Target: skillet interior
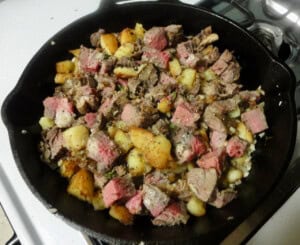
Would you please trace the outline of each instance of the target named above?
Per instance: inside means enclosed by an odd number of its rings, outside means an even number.
[[[48,207],[55,207],[60,215],[72,224],[96,237],[112,242],[136,242],[143,241],[169,243],[209,243],[218,241],[254,209],[271,188],[288,165],[294,146],[296,131],[295,108],[292,93],[294,86],[294,78],[286,67],[275,61],[265,49],[246,32],[227,20],[203,10],[188,6],[166,3],[140,3],[120,6],[102,11],[96,12],[83,18],[69,26],[56,35],[45,44],[28,65],[15,89],[8,97],[2,109],[2,116],[8,128],[14,156],[21,173],[34,194]],[[266,115],[270,128],[268,132],[268,141],[259,141],[253,160],[254,164],[250,175],[239,188],[239,197],[229,205],[220,210],[209,208],[206,217],[195,219],[191,219],[186,226],[174,227],[153,227],[150,222],[140,217],[134,226],[127,227],[110,218],[106,212],[95,212],[92,207],[66,194],[66,181],[39,160],[37,148],[40,130],[37,123],[43,111],[42,100],[53,93],[54,88],[53,79],[55,72],[55,62],[70,57],[67,50],[77,48],[80,44],[89,45],[89,35],[100,27],[110,31],[118,31],[127,26],[133,26],[135,22],[142,22],[146,28],[156,25],[166,25],[172,23],[183,24],[185,32],[189,34],[196,34],[199,30],[208,25],[212,25],[214,31],[218,33],[220,37],[217,45],[222,51],[225,47],[234,51],[242,67],[241,78],[245,88],[254,89],[261,84],[266,93]],[[227,221],[228,216],[234,216],[235,220]],[[26,129],[28,133],[22,134],[21,129]],[[56,45],[50,45],[51,40],[55,41]]]

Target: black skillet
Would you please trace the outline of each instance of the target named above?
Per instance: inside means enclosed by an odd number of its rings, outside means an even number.
[[[138,243],[142,241],[147,243],[176,244],[201,244],[215,243],[221,240],[250,214],[270,191],[287,168],[294,149],[296,133],[296,117],[294,97],[295,83],[295,78],[287,66],[281,63],[271,54],[254,38],[249,33],[232,21],[206,10],[172,1],[140,2],[135,3],[107,0],[103,0],[101,6],[93,13],[84,17],[68,26],[53,37],[40,49],[27,66],[14,90],[7,97],[2,108],[2,117],[8,129],[10,141],[16,163],[24,179],[32,191],[47,208],[55,208],[59,216],[78,229],[97,238],[113,243]],[[40,129],[37,122],[43,111],[42,100],[47,96],[51,95],[54,89],[53,79],[55,72],[55,62],[70,57],[67,50],[76,48],[83,44],[89,46],[89,35],[100,27],[110,31],[118,31],[125,27],[133,26],[137,22],[142,22],[146,28],[156,25],[164,26],[173,23],[183,24],[186,34],[195,34],[208,25],[212,25],[214,31],[221,37],[217,44],[221,50],[228,48],[234,50],[242,67],[241,80],[245,88],[254,89],[261,85],[266,92],[265,103],[266,116],[270,127],[267,133],[267,140],[258,140],[257,149],[253,157],[253,167],[249,176],[239,188],[239,197],[229,205],[220,210],[208,207],[207,216],[200,218],[191,218],[187,225],[171,227],[154,227],[147,219],[138,218],[133,226],[124,226],[108,216],[107,212],[95,212],[91,206],[74,198],[66,193],[67,182],[45,164],[40,161],[37,147]],[[55,41],[55,45],[51,45],[51,41]]]

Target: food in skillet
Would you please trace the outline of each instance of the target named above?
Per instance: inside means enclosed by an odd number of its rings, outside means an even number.
[[[108,33],[101,29],[91,35],[92,48],[82,46],[78,49],[70,51],[74,57],[70,60],[61,61],[56,64],[57,73],[54,80],[57,85],[54,94],[43,101],[44,113],[39,122],[42,128],[42,136],[40,147],[42,159],[60,172],[69,182],[67,192],[91,204],[97,210],[109,209],[109,214],[124,224],[132,224],[136,215],[149,215],[154,225],[169,225],[186,224],[190,214],[194,216],[204,216],[208,205],[221,208],[238,196],[235,188],[248,175],[251,168],[251,154],[255,149],[256,135],[261,135],[268,127],[264,113],[264,103],[260,102],[264,92],[259,88],[253,91],[243,90],[239,83],[240,67],[231,50],[219,50],[213,43],[219,39],[218,34],[212,32],[212,27],[207,27],[195,36],[184,36],[182,26],[178,25],[171,25],[164,27],[153,27],[146,31],[141,24],[137,23],[134,29],[126,28],[119,33]]]

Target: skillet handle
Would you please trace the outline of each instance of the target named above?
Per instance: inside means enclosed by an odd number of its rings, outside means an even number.
[[[297,117],[299,121],[300,119],[300,80],[299,80],[296,85],[295,95],[296,105]]]

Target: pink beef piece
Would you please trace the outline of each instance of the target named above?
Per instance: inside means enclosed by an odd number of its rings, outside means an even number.
[[[145,46],[156,49],[160,51],[164,49],[167,46],[168,42],[167,40],[165,31],[163,27],[154,27],[145,32],[144,39]]]
[[[197,136],[193,136],[191,142],[191,146],[193,154],[193,155],[190,159],[191,161],[194,157],[199,156],[205,153],[207,149],[207,148],[204,142],[202,142],[200,138]]]
[[[80,50],[79,60],[80,66],[81,69],[86,72],[90,72],[94,73],[98,71],[100,63],[100,61],[98,57],[99,53],[97,50],[89,49],[85,47],[81,47]]]
[[[43,101],[44,109],[44,116],[51,118],[51,119],[55,119],[55,122],[59,128],[62,128],[70,126],[73,121],[74,117],[74,112],[73,105],[70,101],[69,103],[67,98],[49,97],[48,97]]]
[[[103,116],[107,117],[113,108],[115,102],[115,98],[113,97],[111,98],[106,98],[105,100],[100,106],[98,110],[98,112],[103,114]]]
[[[138,127],[142,124],[143,120],[143,118],[142,116],[136,107],[130,104],[126,104],[123,109],[122,113],[121,114],[121,119],[129,126],[134,126]]]
[[[125,205],[127,209],[128,209],[131,214],[138,214],[142,211],[142,207],[143,197],[142,191],[138,191],[137,194],[132,197],[127,201]]]
[[[104,203],[106,207],[110,207],[112,204],[118,200],[123,199],[128,199],[134,195],[135,195],[135,189],[133,183],[128,179],[119,177],[111,180],[105,185],[102,191],[103,199]]]
[[[167,68],[169,60],[170,60],[170,55],[168,52],[164,51],[160,51],[155,49],[154,49],[149,48],[145,49],[142,56],[142,60],[150,62],[156,65],[157,67],[165,69]]]
[[[217,170],[218,174],[221,174],[223,166],[224,160],[225,160],[225,156],[223,148],[219,148],[202,156],[197,162],[197,165],[205,169],[214,168]]]
[[[124,87],[128,87],[128,80],[123,79],[119,78],[117,81],[120,85]]]
[[[168,204],[170,199],[168,195],[167,195],[163,192],[157,187],[149,184],[144,184],[143,187],[143,203],[144,205],[150,212],[154,217],[158,216],[165,208]]]
[[[176,79],[175,79],[167,74],[163,72],[162,72],[160,76],[160,82],[163,84],[175,84],[177,83]]]
[[[227,134],[222,132],[216,131],[215,130],[213,131],[212,132],[210,136],[210,144],[213,150],[217,149],[221,147],[224,147],[225,141],[226,143]]]
[[[231,52],[226,49],[221,55],[219,58],[210,68],[213,71],[218,75],[220,75],[225,71],[228,66],[228,63],[232,60],[232,56]]]
[[[174,202],[166,207],[164,211],[153,220],[152,222],[154,225],[163,226],[172,226],[181,224],[186,224],[189,218],[189,215],[188,215],[184,204],[182,203],[178,203]]]
[[[200,117],[199,113],[196,113],[192,111],[191,107],[188,103],[184,102],[183,102],[179,104],[178,104],[171,120],[171,122],[181,127],[191,127],[195,126],[195,123]]]
[[[91,135],[87,143],[87,156],[97,162],[97,166],[98,172],[100,172],[111,167],[114,161],[119,157],[120,153],[120,152],[116,145],[104,132],[100,131],[96,133]]]
[[[188,41],[178,44],[176,49],[177,50],[177,54],[181,63],[182,64],[190,67],[193,68],[196,66],[199,60],[199,59],[193,52],[192,41]]]
[[[268,126],[264,112],[259,108],[258,108],[245,112],[241,115],[241,118],[242,120],[251,131],[254,134],[256,134],[268,129]]]
[[[92,128],[96,121],[97,113],[89,113],[85,114],[84,118],[88,127],[91,128]]]
[[[226,149],[227,154],[231,157],[240,157],[244,154],[248,144],[247,143],[247,142],[241,139],[237,136],[231,137],[227,144]]]

